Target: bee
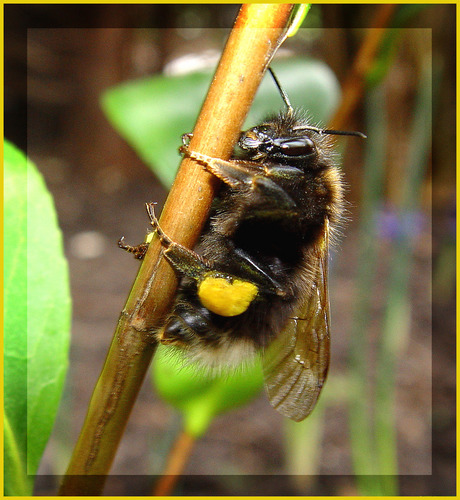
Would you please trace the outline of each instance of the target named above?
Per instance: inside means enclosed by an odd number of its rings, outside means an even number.
[[[162,244],[164,257],[180,276],[180,284],[172,311],[156,334],[158,342],[183,350],[189,360],[214,368],[239,365],[242,361],[261,353],[266,390],[272,406],[282,414],[296,421],[301,421],[309,415],[315,405],[327,375],[330,355],[329,306],[327,283],[329,246],[332,237],[343,217],[344,185],[341,173],[333,160],[331,134],[365,136],[361,133],[320,129],[312,125],[299,111],[295,111],[272,70],[269,69],[287,109],[242,133],[232,159],[227,161],[190,150],[188,144],[191,134],[184,134],[180,152],[196,161],[222,181],[222,186],[212,206],[209,218],[196,248],[190,250],[171,240],[160,227],[151,203],[146,205],[150,221]],[[147,244],[131,247],[120,240],[119,246],[143,258]]]

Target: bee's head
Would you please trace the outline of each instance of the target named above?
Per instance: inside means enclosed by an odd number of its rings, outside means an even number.
[[[253,160],[273,160],[282,163],[294,163],[316,157],[317,151],[314,141],[305,133],[299,134],[292,131],[291,127],[284,126],[279,119],[275,119],[241,133],[238,144],[245,158]]]
[[[282,88],[272,69],[268,68],[286,106],[286,110],[277,116],[270,118],[262,124],[241,133],[238,143],[242,159],[268,161],[272,160],[284,164],[298,165],[302,163],[304,167],[314,165],[324,135],[351,135],[365,138],[366,136],[359,132],[342,131],[319,128],[311,125],[294,110],[286,93]]]

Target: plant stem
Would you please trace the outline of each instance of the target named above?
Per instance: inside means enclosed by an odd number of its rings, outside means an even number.
[[[385,138],[387,121],[385,111],[383,90],[381,86],[370,91],[366,105],[368,120],[367,129],[368,135],[361,207],[361,222],[359,242],[360,254],[357,281],[357,295],[350,341],[349,357],[351,389],[349,404],[349,415],[350,435],[353,466],[361,490],[369,494],[374,484],[371,476],[376,473],[375,454],[373,438],[373,429],[370,404],[371,398],[369,382],[369,368],[367,364],[369,345],[367,330],[370,323],[371,306],[370,299],[375,277],[375,271],[377,264],[377,239],[375,219],[381,203],[384,182],[386,146]]]
[[[431,146],[432,99],[431,65],[427,64],[421,75],[410,137],[409,157],[406,164],[403,194],[398,212],[399,225],[403,230],[393,246],[391,258],[392,268],[388,282],[388,297],[377,356],[375,423],[376,454],[385,495],[398,495],[398,487],[396,478],[398,473],[397,458],[397,442],[395,412],[395,396],[396,372],[398,357],[409,333],[410,309],[409,296],[409,279],[412,266],[412,240],[413,236],[409,230],[404,231],[405,217],[418,213],[421,194]]]
[[[170,496],[172,493],[177,482],[181,475],[190,456],[196,440],[193,436],[184,431],[182,431],[177,438],[169,454],[167,463],[164,471],[154,488],[153,495],[156,496]]]
[[[154,238],[143,261],[126,304],[122,312],[102,371],[92,396],[87,415],[60,490],[59,495],[93,495],[101,493],[114,456],[139,390],[157,346],[153,333],[159,327],[172,302],[177,283],[175,273],[162,257],[160,243]],[[213,156],[229,158],[245,118],[264,73],[274,53],[282,41],[292,8],[291,4],[253,4],[242,7],[227,43],[195,128],[189,148]],[[218,185],[215,178],[189,158],[184,158],[161,215],[160,222],[165,231],[172,239],[191,249],[197,241]]]

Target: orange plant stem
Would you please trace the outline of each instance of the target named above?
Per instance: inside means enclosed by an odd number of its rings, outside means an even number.
[[[166,466],[163,474],[155,486],[153,494],[155,496],[170,496],[173,492],[174,488],[182,474],[190,456],[195,442],[195,438],[189,434],[183,431],[178,437],[173,447],[170,452]]]

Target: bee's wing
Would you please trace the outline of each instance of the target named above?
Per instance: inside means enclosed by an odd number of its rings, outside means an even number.
[[[263,361],[266,390],[272,406],[282,414],[296,421],[300,421],[307,417],[314,408],[328,371],[330,347],[329,326],[329,304],[327,287],[328,261],[328,227],[326,227],[322,249],[318,249],[316,260],[313,264],[315,271],[313,283],[310,293],[300,304],[295,318],[290,319],[287,325],[270,344],[263,355]]]

